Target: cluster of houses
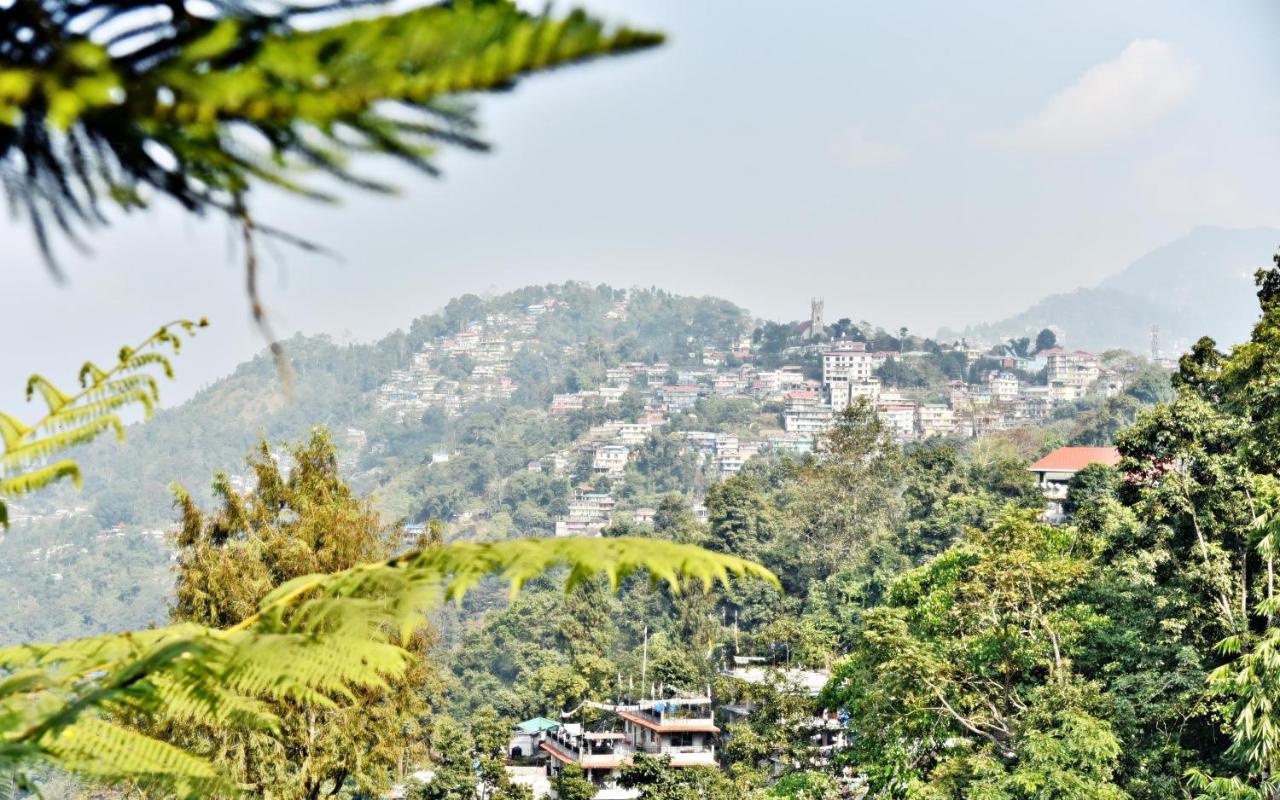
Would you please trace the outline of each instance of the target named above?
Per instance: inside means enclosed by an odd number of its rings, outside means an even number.
[[[975,385],[955,380],[948,385],[946,402],[928,402],[885,390],[876,374],[885,363],[898,360],[907,361],[928,357],[928,353],[871,352],[863,342],[836,342],[825,345],[822,351],[822,380],[787,391],[784,396],[783,426],[787,432],[812,436],[830,428],[836,415],[855,402],[869,402],[894,439],[905,441],[937,435],[973,436],[983,432],[1041,423],[1050,418],[1055,407],[1083,398],[1093,390],[1109,397],[1124,390],[1123,377],[1101,369],[1097,356],[1083,351],[1047,350],[1032,358],[1004,357],[1000,369],[987,370]],[[1043,370],[1047,378],[1045,385],[1024,382],[1018,375]],[[986,351],[965,349],[966,359],[990,357]]]
[[[709,687],[705,693],[692,693],[662,687],[650,692],[651,698],[626,699],[614,704],[586,702],[557,721],[540,716],[515,725],[510,743],[511,773],[533,789],[536,798],[551,794],[552,781],[570,765],[576,765],[597,788],[596,800],[632,800],[640,796],[639,790],[622,788],[618,781],[622,770],[640,754],[665,757],[672,768],[718,767],[717,746],[728,734],[721,726],[747,722],[756,709],[749,701],[715,705]],[[827,672],[770,667],[764,659],[740,658],[723,674],[749,684],[768,685],[783,693],[815,699],[830,676]],[[796,721],[813,745],[816,758],[825,759],[844,742],[844,723],[835,713],[817,712]]]
[[[487,314],[484,319],[471,321],[459,332],[423,343],[410,368],[393,371],[386,382],[377,390],[375,403],[379,409],[390,413],[400,422],[419,417],[429,409],[440,408],[449,416],[457,416],[476,403],[510,398],[518,387],[509,376],[514,357],[525,347],[539,340],[534,338],[540,318],[565,303],[552,298],[545,302],[525,307],[523,314],[511,315],[500,313]],[[470,368],[466,377],[452,377],[441,374],[440,365],[452,360],[459,361],[465,358]]]

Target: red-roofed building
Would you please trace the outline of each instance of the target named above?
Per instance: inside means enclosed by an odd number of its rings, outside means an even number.
[[[1093,464],[1103,464],[1114,467],[1119,464],[1120,454],[1115,447],[1061,447],[1051,452],[1027,468],[1037,475],[1038,484],[1049,501],[1049,514],[1061,513],[1061,500],[1066,498],[1068,483],[1076,473]]]

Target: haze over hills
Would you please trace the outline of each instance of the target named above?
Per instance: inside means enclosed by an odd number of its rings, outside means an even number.
[[[1162,354],[1167,357],[1176,355],[1201,336],[1209,335],[1225,346],[1245,339],[1258,313],[1253,283],[1254,271],[1268,264],[1280,245],[1280,228],[1235,229],[1201,226],[1177,240],[1152,251],[1096,286],[1049,296],[1024,311],[998,322],[966,328],[961,335],[978,340],[993,341],[1020,336],[1033,336],[1044,327],[1053,326],[1062,332],[1064,345],[1091,350],[1120,347],[1149,352],[1152,326],[1159,326]],[[939,335],[946,338],[954,333],[944,330]]]

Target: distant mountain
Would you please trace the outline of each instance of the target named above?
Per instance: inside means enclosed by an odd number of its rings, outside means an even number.
[[[971,339],[993,341],[1020,336],[1033,336],[1049,325],[1061,330],[1064,345],[1087,349],[1126,348],[1145,353],[1150,349],[1150,327],[1158,324],[1164,355],[1178,353],[1201,336],[1209,335],[1225,345],[1245,339],[1258,313],[1253,283],[1253,271],[1268,264],[1280,245],[1280,228],[1233,229],[1199,226],[1187,235],[1140,258],[1118,274],[1093,287],[1049,296],[1019,314],[995,323],[970,327],[961,334]]]

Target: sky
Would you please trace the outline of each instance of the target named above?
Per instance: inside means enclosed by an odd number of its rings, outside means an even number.
[[[509,93],[477,98],[485,137],[496,146],[492,154],[448,153],[441,181],[375,161],[359,166],[402,187],[395,198],[350,195],[336,208],[262,192],[257,217],[325,244],[340,257],[318,257],[280,246],[265,258],[263,292],[277,333],[328,333],[341,342],[373,340],[467,292],[483,293],[569,279],[723,296],[766,318],[805,319],[810,297],[823,297],[828,320],[846,316],[923,333],[1008,317],[1047,294],[1095,283],[1200,224],[1246,227],[1280,224],[1280,3],[1115,0],[870,2],[850,0],[583,0],[606,19],[665,31],[670,42],[653,51],[531,77]],[[191,220],[169,206],[125,217],[91,237],[92,255],[61,248],[66,283],[51,281],[22,221],[0,220],[0,336],[0,408],[20,411],[21,384],[33,370],[69,382],[83,359],[102,359],[171,318],[208,316],[214,325],[183,352],[166,404],[178,402],[263,348],[249,317],[233,233],[222,219]]]

